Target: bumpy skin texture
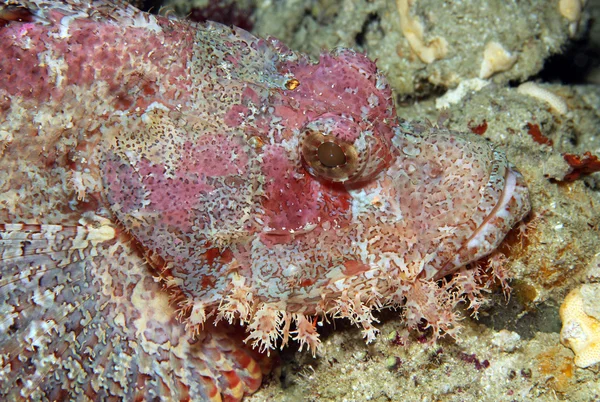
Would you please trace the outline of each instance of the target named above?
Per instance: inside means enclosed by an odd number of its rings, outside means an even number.
[[[455,305],[464,300],[476,307],[480,290],[490,282],[464,266],[494,251],[508,230],[529,211],[528,192],[519,173],[483,139],[425,124],[397,121],[388,84],[366,57],[346,49],[322,56],[317,64],[272,39],[259,39],[243,31],[215,24],[195,25],[144,14],[128,6],[105,2],[36,1],[3,2],[0,12],[0,166],[0,315],[0,398],[5,399],[154,399],[238,399],[257,388],[269,362],[260,354],[288,341],[289,335],[314,350],[320,345],[314,317],[345,317],[362,326],[369,341],[376,335],[371,309],[391,305],[404,306],[403,315],[409,328],[425,322],[437,334],[457,334]],[[320,154],[322,141],[344,151],[345,163],[334,166]]]

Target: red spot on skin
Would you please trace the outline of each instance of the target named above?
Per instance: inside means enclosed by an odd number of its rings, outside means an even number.
[[[218,248],[211,248],[204,253],[203,257],[208,265],[213,265],[216,261],[222,264],[225,264],[231,262],[233,258],[233,253],[228,249],[222,250]]]
[[[148,96],[155,95],[157,90],[156,86],[152,83],[145,83],[142,87],[143,94]]]
[[[212,288],[215,286],[216,282],[215,278],[212,276],[203,276],[202,278],[201,285],[202,289],[205,289]]]
[[[215,260],[219,255],[219,249],[217,248],[211,248],[204,253],[204,257],[208,265],[213,265]]]
[[[116,99],[114,105],[116,109],[121,110],[127,110],[132,106],[133,102],[132,98],[127,94],[127,93],[123,92],[121,94],[116,96]]]
[[[345,268],[342,272],[347,276],[354,276],[367,271],[369,270],[369,267],[361,262],[359,261],[352,260],[348,261],[345,261],[343,264]]]
[[[563,181],[567,182],[571,182],[585,175],[600,171],[600,161],[597,156],[592,154],[589,152],[585,152],[583,156],[565,153],[563,156],[565,160],[569,165],[573,169],[564,177]]]
[[[471,121],[468,126],[471,131],[475,134],[479,135],[483,135],[487,130],[488,126],[486,119],[481,124],[473,126]]]
[[[553,145],[553,141],[542,134],[539,125],[535,124],[527,123],[528,130],[528,134],[531,135],[535,142],[539,143],[539,144],[551,146]]]
[[[326,213],[331,216],[332,216],[341,211],[347,211],[350,207],[350,196],[341,184],[331,184],[329,187],[329,192],[322,194],[323,198],[325,201]]]
[[[298,285],[301,287],[308,287],[314,284],[316,282],[312,279],[305,279]]]

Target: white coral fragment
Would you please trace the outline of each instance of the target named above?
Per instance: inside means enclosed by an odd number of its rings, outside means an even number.
[[[477,92],[491,83],[489,81],[478,78],[473,78],[460,82],[457,88],[448,91],[442,96],[436,100],[436,109],[449,108],[450,105],[460,103],[464,97],[468,94],[472,92]]]
[[[575,37],[579,27],[579,23],[581,19],[583,6],[585,5],[585,0],[559,0],[559,11],[561,15],[569,21],[569,33],[570,37]]]
[[[487,43],[483,53],[483,59],[480,70],[479,77],[483,79],[486,79],[497,73],[509,70],[517,61],[517,56],[505,49],[503,45],[494,41],[492,41]]]
[[[573,350],[575,354],[574,362],[578,367],[585,368],[600,362],[600,322],[598,315],[598,309],[594,307],[600,297],[600,285],[596,284],[594,285],[588,284],[573,290],[567,295],[560,309],[560,316],[563,324],[560,336],[563,344]]]
[[[533,97],[546,103],[550,106],[550,108],[560,115],[563,115],[567,113],[568,109],[567,105],[564,99],[560,96],[532,82],[527,82],[520,85],[517,89],[518,93]]]
[[[446,40],[441,37],[435,37],[426,43],[424,40],[424,31],[423,24],[419,21],[410,16],[410,7],[414,0],[397,0],[396,2],[398,11],[400,15],[400,21],[401,29],[411,48],[416,54],[422,62],[429,64],[436,60],[444,58],[448,52],[448,45]]]
[[[581,0],[559,0],[559,10],[562,16],[571,22],[576,22],[580,20],[581,14],[583,4]]]

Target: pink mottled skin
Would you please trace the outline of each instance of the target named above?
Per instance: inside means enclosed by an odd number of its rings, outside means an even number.
[[[242,30],[215,24],[198,25],[144,14],[128,6],[103,2],[22,1],[0,7],[0,110],[1,191],[0,204],[0,311],[5,318],[0,324],[0,396],[5,399],[152,399],[237,400],[257,389],[269,363],[263,354],[292,338],[315,351],[321,343],[314,323],[327,315],[346,318],[361,326],[369,342],[377,332],[371,310],[389,306],[402,306],[402,316],[409,328],[426,323],[435,335],[458,335],[456,304],[465,301],[475,310],[490,279],[468,264],[493,252],[509,229],[529,211],[528,193],[522,177],[501,152],[479,137],[397,118],[390,88],[371,60],[348,49],[322,55],[316,64],[273,39],[259,39]]]

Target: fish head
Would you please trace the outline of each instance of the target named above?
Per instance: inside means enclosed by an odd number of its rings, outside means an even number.
[[[272,44],[281,55],[268,74],[243,73],[232,82],[233,72],[219,81],[223,102],[211,110],[213,120],[202,115],[210,105],[199,104],[197,113],[175,111],[160,104],[149,106],[129,131],[106,149],[103,165],[106,198],[117,218],[140,243],[191,324],[202,324],[208,315],[245,322],[262,345],[268,345],[293,317],[301,328],[303,316],[330,314],[350,317],[368,327],[373,320],[369,309],[386,305],[401,305],[415,284],[435,281],[494,251],[509,230],[529,211],[528,191],[522,176],[510,165],[505,156],[482,137],[455,132],[431,124],[405,121],[396,116],[391,90],[373,62],[364,55],[347,50],[322,55],[317,64]],[[265,338],[265,325],[274,328]]]

